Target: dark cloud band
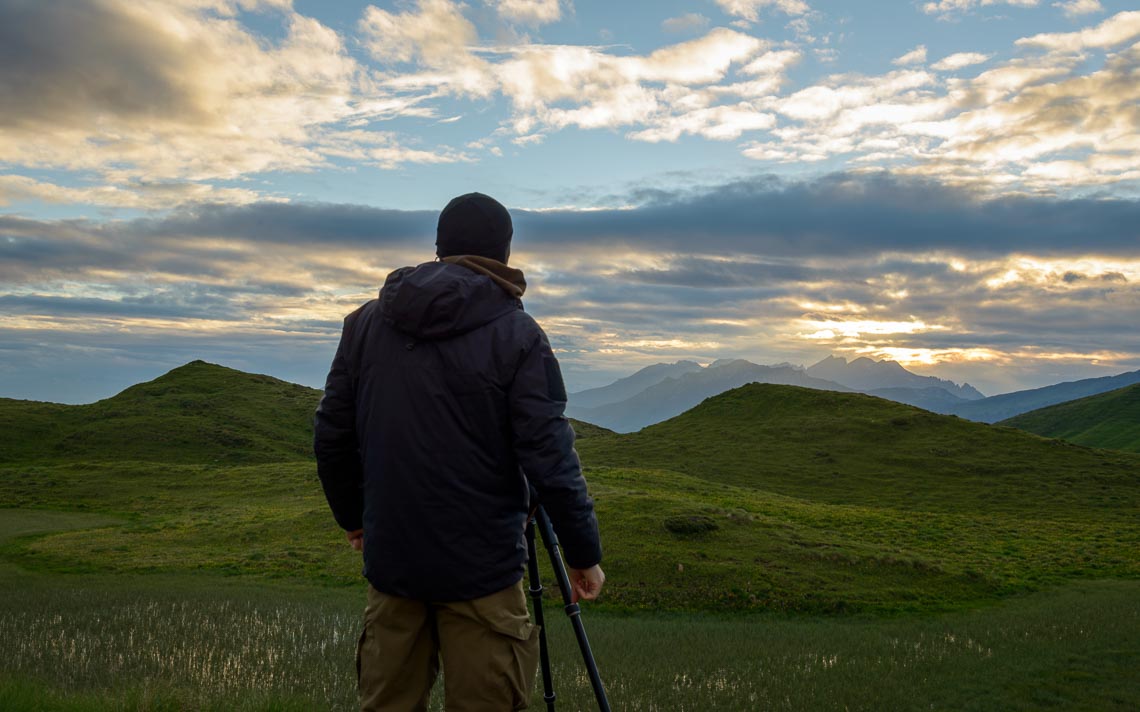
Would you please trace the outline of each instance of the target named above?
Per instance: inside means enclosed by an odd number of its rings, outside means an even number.
[[[843,256],[858,258],[888,252],[917,253],[944,251],[970,256],[1028,253],[1042,256],[1084,254],[1134,256],[1140,248],[1140,201],[1118,199],[1068,199],[1013,196],[990,199],[936,183],[881,174],[834,174],[814,181],[787,183],[764,177],[732,183],[694,194],[657,191],[640,195],[644,202],[634,209],[537,211],[513,210],[516,227],[516,251],[571,253],[578,249],[613,250],[619,247],[646,252],[794,260]],[[99,263],[101,255],[136,251],[140,244],[159,244],[191,251],[197,238],[217,238],[238,243],[356,249],[423,249],[430,252],[437,212],[392,210],[356,205],[259,203],[243,206],[202,206],[158,219],[140,219],[125,223],[42,222],[0,216],[0,234],[13,236],[7,243],[0,238],[0,255],[27,263],[75,265],[87,258]],[[731,282],[747,276],[794,276],[798,266],[751,268],[715,266],[707,262],[691,270],[688,279]],[[664,277],[643,271],[630,277],[644,282]]]

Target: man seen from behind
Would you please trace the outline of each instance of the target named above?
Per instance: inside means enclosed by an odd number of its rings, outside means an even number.
[[[564,411],[567,399],[558,364],[545,334],[521,304],[526,284],[522,272],[507,265],[514,228],[508,210],[488,196],[473,192],[451,200],[438,219],[436,249],[438,260],[393,271],[377,297],[347,317],[316,416],[314,445],[319,477],[334,517],[362,556],[369,586],[364,628],[356,654],[362,711],[405,712],[426,710],[431,689],[442,663],[446,709],[450,712],[515,710],[527,707],[537,667],[539,633],[529,620],[522,581],[527,553],[523,532],[531,505],[528,483],[537,493],[556,529],[568,565],[575,599],[596,599],[604,580],[597,522]]]

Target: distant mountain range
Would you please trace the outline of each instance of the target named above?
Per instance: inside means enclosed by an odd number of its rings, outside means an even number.
[[[822,390],[863,393],[925,409],[936,413],[957,415],[968,420],[992,423],[1038,408],[1119,388],[1140,381],[1140,371],[988,397],[967,383],[959,385],[949,380],[912,373],[894,361],[859,358],[849,362],[841,357],[830,356],[807,368],[789,365],[763,366],[744,360],[718,360],[704,367],[692,361],[656,364],[607,386],[571,394],[567,410],[569,416],[621,432],[632,432],[680,414],[711,396],[752,382],[802,386]]]
[[[822,390],[849,392],[853,390],[837,383],[812,377],[801,368],[789,366],[761,366],[745,360],[718,360],[704,368],[690,361],[651,366],[608,386],[584,392],[586,402],[595,404],[591,407],[582,406],[579,394],[571,394],[566,412],[570,417],[599,425],[620,432],[632,432],[682,413],[714,395],[752,382],[800,386]],[[622,397],[630,390],[630,383],[642,383],[653,380],[657,381],[631,396]]]
[[[702,371],[702,365],[692,361],[679,361],[671,364],[663,363],[657,364],[641,369],[632,375],[618,380],[607,386],[576,392],[571,399],[576,408],[586,409],[617,402],[633,397],[650,387],[668,379],[677,378],[686,374]]]
[[[992,396],[981,400],[956,405],[951,408],[937,412],[956,415],[970,420],[993,423],[1041,408],[1114,390],[1140,382],[1140,370],[1107,377],[1094,378],[1062,383],[1045,387]]]
[[[913,374],[894,361],[875,361],[863,357],[849,362],[840,357],[829,357],[808,368],[790,365],[764,366],[740,359],[715,361],[704,368],[691,360],[668,364],[654,364],[608,386],[570,394],[567,415],[621,432],[631,432],[682,413],[707,398],[749,383],[796,385],[814,389],[842,392],[861,392],[939,412],[985,397],[969,384],[959,385],[947,380]]]
[[[973,400],[985,398],[983,394],[967,383],[960,386],[951,381],[931,376],[922,376],[912,373],[896,362],[888,360],[878,361],[863,357],[848,362],[842,357],[829,356],[805,370],[810,376],[839,383],[861,392],[878,395],[875,391],[888,391],[899,392],[909,390],[927,391],[933,388],[950,395],[956,400]],[[908,401],[883,395],[883,397],[891,400]]]

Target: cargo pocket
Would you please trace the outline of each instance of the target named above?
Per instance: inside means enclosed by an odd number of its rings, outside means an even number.
[[[539,645],[540,627],[532,624],[529,638],[517,646],[516,660],[520,670],[519,681],[514,690],[515,698],[514,710],[524,709],[528,706],[533,693],[535,681],[539,660]]]
[[[362,630],[357,643],[356,648],[355,661],[357,682],[358,690],[360,686],[361,674],[361,663],[362,651],[367,634],[367,625]]]
[[[513,710],[525,709],[528,705],[533,691],[539,656],[539,627],[530,622],[521,582],[495,594],[470,602],[479,619],[496,635],[500,642],[493,651],[487,651],[491,663],[488,667],[488,674],[494,678],[487,681],[491,684],[501,683],[504,676],[510,688]]]

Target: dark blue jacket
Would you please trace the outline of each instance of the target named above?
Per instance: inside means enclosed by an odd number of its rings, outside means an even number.
[[[596,519],[573,443],[575,435],[563,413],[567,399],[557,363],[544,332],[523,309],[521,301],[488,276],[459,265],[434,262],[398,270],[389,276],[378,298],[348,315],[315,421],[315,449],[320,480],[336,521],[344,530],[364,529],[364,576],[379,591],[410,598],[438,601],[469,600],[501,590],[522,578],[526,559],[524,529],[529,503],[527,480],[537,492],[558,533],[568,565],[584,569],[600,562],[601,552]]]

